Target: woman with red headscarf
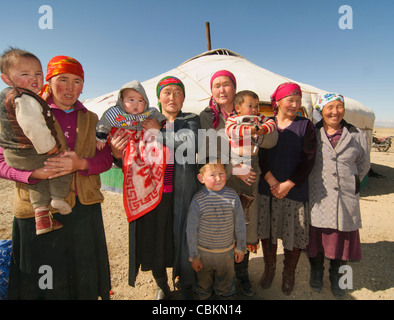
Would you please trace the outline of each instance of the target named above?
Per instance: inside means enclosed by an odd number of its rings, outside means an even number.
[[[284,265],[282,283],[282,290],[287,296],[291,293],[294,287],[295,271],[301,251],[308,243],[309,218],[308,211],[308,176],[314,164],[316,149],[316,136],[313,124],[309,119],[298,116],[302,101],[302,95],[301,88],[295,83],[288,82],[280,85],[271,96],[271,101],[274,111],[278,134],[278,142],[272,149],[260,149],[259,157],[262,174],[259,182],[260,204],[260,211],[258,233],[262,243],[265,267],[264,273],[260,283],[261,288],[269,288],[274,277],[276,265],[277,238],[281,238],[284,246]]]
[[[65,56],[56,56],[48,62],[46,79],[48,83],[44,86],[41,95],[50,107],[56,121],[57,132],[64,132],[58,138],[65,152],[58,156],[48,159],[44,171],[52,173],[51,178],[71,173],[73,177],[72,187],[67,200],[73,211],[68,215],[57,215],[56,219],[63,224],[63,228],[55,232],[39,237],[35,236],[34,211],[28,200],[26,184],[18,183],[14,205],[13,242],[12,263],[10,268],[9,291],[9,299],[99,299],[109,299],[110,285],[109,263],[101,210],[102,195],[100,191],[100,173],[109,169],[114,161],[108,146],[101,150],[96,150],[95,126],[98,120],[97,115],[87,110],[78,99],[82,91],[84,80],[84,72],[81,64],[75,59]]]

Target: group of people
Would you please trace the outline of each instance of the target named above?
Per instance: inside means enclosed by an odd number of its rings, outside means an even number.
[[[212,96],[207,107],[199,115],[182,111],[187,89],[179,78],[168,76],[161,79],[156,86],[158,109],[151,107],[144,87],[136,80],[120,88],[117,104],[106,111],[100,119],[78,100],[84,85],[84,68],[75,58],[57,55],[48,62],[45,86],[40,60],[30,52],[10,47],[0,59],[1,78],[9,86],[0,93],[1,130],[0,135],[0,177],[16,181],[12,243],[12,260],[9,279],[8,298],[14,299],[110,299],[110,270],[101,207],[100,174],[110,169],[113,163],[122,168],[124,175],[123,201],[129,227],[129,284],[134,287],[138,271],[151,271],[157,284],[156,299],[169,298],[171,293],[166,268],[173,267],[172,278],[183,299],[231,299],[237,291],[247,296],[254,294],[248,271],[249,253],[256,253],[261,242],[265,267],[259,286],[269,288],[275,276],[278,238],[283,241],[284,259],[281,291],[288,296],[294,288],[296,268],[301,252],[305,250],[310,262],[310,287],[319,292],[323,285],[324,259],[329,259],[331,288],[335,297],[342,298],[345,291],[339,287],[339,267],[347,261],[359,261],[361,257],[359,230],[361,223],[359,203],[360,182],[369,170],[369,155],[366,138],[361,131],[344,120],[345,104],[343,96],[335,93],[325,94],[317,100],[316,107],[323,119],[315,125],[307,118],[299,115],[302,101],[302,91],[298,84],[288,82],[281,84],[271,96],[274,117],[268,118],[259,113],[259,96],[250,90],[237,91],[236,77],[230,71],[221,70],[213,74],[210,83]],[[53,269],[52,290],[40,287],[40,268],[43,264]],[[214,130],[217,141],[199,139],[200,129]]]

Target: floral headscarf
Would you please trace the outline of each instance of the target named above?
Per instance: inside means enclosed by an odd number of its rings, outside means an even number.
[[[330,102],[338,100],[342,102],[344,105],[344,98],[341,94],[333,93],[328,93],[319,97],[315,106],[315,109],[321,112],[324,106]]]

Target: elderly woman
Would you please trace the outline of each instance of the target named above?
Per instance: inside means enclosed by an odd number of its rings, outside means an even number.
[[[110,285],[109,263],[101,210],[102,195],[100,191],[100,173],[110,169],[113,160],[109,146],[98,152],[95,146],[95,126],[98,120],[97,115],[87,110],[78,100],[84,84],[84,73],[81,64],[75,59],[65,56],[57,56],[49,60],[46,79],[48,84],[43,91],[43,97],[50,106],[56,120],[56,125],[64,134],[58,138],[63,147],[70,150],[48,160],[45,168],[36,170],[30,174],[30,179],[23,178],[22,174],[7,172],[2,163],[2,176],[17,180],[14,210],[13,234],[12,238],[13,248],[9,284],[9,299],[99,299],[109,299]],[[67,200],[73,211],[68,215],[53,214],[64,227],[54,232],[39,237],[35,235],[34,211],[28,199],[26,184],[19,182],[34,182],[33,178],[42,179],[48,177],[48,171],[52,177],[73,173],[73,184]]]
[[[214,73],[210,80],[210,84],[212,95],[209,102],[209,106],[200,113],[201,128],[207,130],[214,129],[217,134],[217,150],[210,150],[210,144],[206,142],[206,148],[207,156],[218,156],[226,164],[227,184],[230,187],[239,185],[239,180],[242,180],[246,185],[250,186],[255,183],[258,183],[259,174],[252,169],[249,171],[233,172],[233,166],[229,163],[230,145],[225,130],[226,121],[231,116],[236,114],[235,110],[234,99],[236,93],[237,83],[236,78],[233,73],[227,70],[221,70]],[[235,269],[238,286],[241,292],[245,295],[250,296],[254,295],[248,273],[249,252],[256,253],[258,244],[257,227],[257,219],[259,207],[259,195],[257,190],[254,195],[254,199],[248,208],[250,223],[246,225],[247,235],[247,252],[241,263],[235,263]],[[275,145],[278,137],[276,130],[273,133],[265,135],[259,147],[266,148],[270,148]],[[223,146],[228,149],[222,150]],[[207,133],[209,137],[209,131]]]
[[[265,289],[270,287],[275,274],[276,264],[277,239],[281,237],[284,248],[284,266],[282,276],[282,292],[289,296],[294,287],[296,266],[297,266],[301,250],[306,248],[308,241],[309,222],[308,203],[308,176],[312,169],[314,163],[316,146],[316,135],[312,122],[307,118],[298,116],[302,100],[302,92],[298,84],[288,82],[280,85],[271,96],[271,101],[275,116],[279,138],[276,146],[268,150],[260,149],[260,166],[262,172],[259,187],[261,202],[259,221],[259,236],[262,241],[265,268],[263,276],[260,282],[260,286]]]
[[[193,196],[200,188],[197,178],[198,169],[196,164],[197,138],[200,123],[198,115],[191,113],[183,113],[182,109],[185,97],[185,89],[183,83],[177,78],[168,75],[159,81],[156,88],[159,108],[167,120],[163,129],[155,119],[146,119],[142,124],[145,130],[156,129],[161,131],[157,138],[169,149],[164,178],[164,185],[161,201],[156,208],[130,224],[130,269],[129,284],[133,286],[140,266],[142,270],[151,270],[157,283],[156,299],[168,298],[170,291],[167,279],[166,267],[173,267],[173,280],[179,276],[180,287],[182,298],[187,299],[192,298],[192,286],[195,281],[195,275],[190,265],[188,251],[186,235],[186,225],[188,209]]]
[[[347,261],[359,261],[361,257],[361,249],[359,233],[361,222],[359,200],[360,182],[370,169],[370,160],[366,138],[362,131],[343,120],[345,112],[344,99],[342,95],[334,93],[328,93],[319,98],[315,108],[321,112],[322,120],[316,124],[317,145],[316,162],[309,178],[310,187],[309,192],[311,218],[310,237],[307,252],[311,267],[310,286],[319,293],[323,285],[324,256],[330,260],[329,275],[332,293],[338,298],[342,298],[345,292],[338,284],[341,275],[338,273],[339,267]]]

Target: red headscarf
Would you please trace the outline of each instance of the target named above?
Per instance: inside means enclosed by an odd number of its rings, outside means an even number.
[[[213,127],[216,129],[219,124],[219,108],[215,100],[214,100],[212,96],[209,103],[209,106],[213,114]],[[212,85],[214,80],[218,77],[223,76],[229,77],[233,83],[236,90],[236,79],[234,75],[234,74],[229,71],[225,70],[219,70],[221,71],[217,71],[211,78],[210,83],[211,90],[212,89]]]
[[[71,57],[67,56],[55,56],[48,62],[47,69],[46,79],[47,81],[53,77],[60,74],[69,73],[76,75],[80,77],[84,80],[84,72],[81,64],[75,59]],[[49,88],[46,83],[39,94],[46,101],[50,96]]]
[[[302,92],[300,87],[298,84],[290,82],[286,82],[279,85],[275,91],[271,96],[271,103],[274,110],[274,113],[276,116],[277,112],[277,107],[276,102],[284,98],[285,97],[294,95],[298,95],[302,97]]]

